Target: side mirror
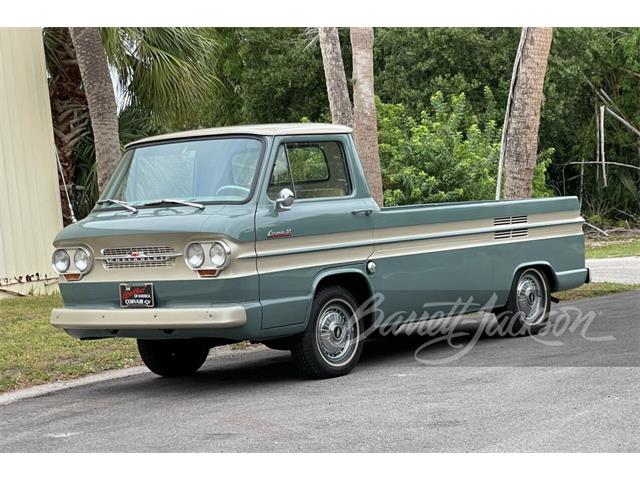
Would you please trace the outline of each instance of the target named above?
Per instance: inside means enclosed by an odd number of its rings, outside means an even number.
[[[291,190],[287,188],[283,188],[279,193],[276,202],[276,209],[278,212],[282,211],[286,211],[290,209],[293,203],[295,198],[294,194]]]

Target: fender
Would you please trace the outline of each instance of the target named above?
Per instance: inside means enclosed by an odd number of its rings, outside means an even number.
[[[349,265],[345,265],[328,268],[319,272],[314,278],[311,288],[305,316],[304,327],[305,329],[307,326],[309,321],[313,299],[318,286],[322,280],[335,275],[346,274],[356,274],[362,276],[370,292],[372,292],[372,288],[365,270],[364,264],[351,264]]]
[[[516,272],[524,268],[535,267],[545,267],[545,270],[551,272],[552,278],[549,279],[551,283],[550,287],[550,291],[553,292],[557,290],[558,283],[558,279],[556,271],[550,263],[546,261],[532,261],[530,262],[524,262],[518,265],[513,271],[511,275],[511,285],[513,282],[514,277],[515,279]]]

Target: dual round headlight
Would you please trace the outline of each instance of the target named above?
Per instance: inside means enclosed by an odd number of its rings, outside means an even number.
[[[69,271],[72,266],[70,252],[73,252],[73,266],[78,273],[86,273],[92,268],[92,257],[90,252],[84,248],[72,248],[70,249],[56,249],[52,256],[52,265],[55,271],[59,274],[63,274]]]
[[[54,251],[52,258],[52,265],[54,269],[57,273],[62,274],[68,271],[71,262],[70,257],[66,250],[59,249]]]
[[[209,247],[209,261],[214,268],[219,269],[226,267],[228,260],[230,249],[224,242],[214,242],[211,244],[201,243],[193,243],[189,244],[185,252],[185,259],[188,265],[193,269],[198,269],[204,266],[206,260],[205,247]]]

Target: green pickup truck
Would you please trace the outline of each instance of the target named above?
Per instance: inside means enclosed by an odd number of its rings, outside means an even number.
[[[324,124],[279,124],[207,129],[153,137],[130,144],[99,202],[88,217],[63,229],[54,240],[53,267],[59,275],[64,308],[52,310],[51,323],[80,339],[136,337],[141,357],[150,370],[162,376],[189,375],[199,369],[213,346],[247,340],[290,351],[305,374],[319,379],[348,373],[359,360],[365,336],[385,325],[425,320],[436,315],[490,311],[525,333],[531,333],[547,319],[553,292],[577,287],[590,280],[584,257],[583,222],[576,197],[454,203],[382,208],[371,198],[349,127]]]

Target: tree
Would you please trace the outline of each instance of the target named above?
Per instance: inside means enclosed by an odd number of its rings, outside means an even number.
[[[169,28],[119,27],[100,29],[101,43],[110,68],[117,73],[123,95],[120,100],[122,108],[118,119],[121,142],[126,143],[148,135],[170,130],[194,128],[206,124],[205,105],[213,105],[220,92],[220,83],[216,77],[217,45],[216,30],[208,28]],[[77,214],[81,217],[90,211],[97,197],[99,172],[96,166],[96,149],[90,116],[86,87],[83,83],[75,48],[68,28],[49,28],[43,29],[43,40],[45,48],[54,134],[65,180],[68,186],[72,186],[71,199]],[[65,225],[71,218],[65,194],[61,189]],[[111,97],[115,103],[112,87]]]
[[[354,134],[354,138],[372,196],[381,207],[383,204],[383,193],[378,144],[378,139],[374,84],[373,47],[374,41],[373,28],[350,28],[353,62]]]
[[[102,192],[115,168],[121,155],[118,127],[117,107],[110,72],[99,29],[94,27],[70,27],[69,31],[75,48],[78,64],[82,77],[82,84],[87,100],[95,144],[95,150],[98,178],[98,189]]]
[[[509,199],[522,198],[530,198],[533,190],[533,177],[536,163],[541,106],[542,108],[544,82],[552,37],[552,28],[527,28],[523,33],[523,41],[520,59],[515,60],[518,64],[512,98],[511,109],[507,118],[505,142],[503,146],[506,176],[504,197]]]
[[[62,171],[58,173],[65,178],[59,180],[63,221],[66,226],[72,221],[72,215],[64,188],[64,184],[70,184],[75,176],[77,163],[74,156],[75,150],[85,136],[90,126],[89,111],[85,94],[81,87],[81,74],[78,66],[75,52],[68,28],[61,27],[43,29],[43,39],[47,64],[49,93],[55,144]]]
[[[321,27],[319,30],[319,40],[321,51],[328,97],[331,114],[332,123],[353,126],[353,112],[349,95],[338,32],[337,27]]]

